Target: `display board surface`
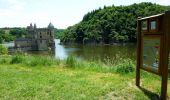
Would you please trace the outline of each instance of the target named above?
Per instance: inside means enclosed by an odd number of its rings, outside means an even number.
[[[152,38],[144,37],[143,42],[143,67],[146,68],[152,69],[158,71],[159,65],[160,51],[160,38]]]
[[[151,21],[151,30],[156,30],[157,26],[157,22],[155,21]]]
[[[146,20],[142,22],[142,31],[147,31],[148,29],[147,25],[148,26],[147,20]]]

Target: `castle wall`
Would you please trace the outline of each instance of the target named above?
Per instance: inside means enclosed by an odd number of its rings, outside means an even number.
[[[16,39],[15,43],[15,47],[17,48],[19,47],[24,48],[28,48],[30,50],[31,47],[31,50],[48,50],[50,47],[51,49],[55,48],[54,35],[54,30],[50,28],[38,28],[34,27],[33,29],[32,25],[31,25],[27,27],[27,34],[26,38],[18,39]]]
[[[43,39],[45,40],[42,39],[40,40],[38,40],[38,50],[48,50],[48,47],[47,40]]]
[[[26,39],[22,38],[23,39],[19,39],[15,40],[15,47],[31,47],[32,41],[30,39]]]

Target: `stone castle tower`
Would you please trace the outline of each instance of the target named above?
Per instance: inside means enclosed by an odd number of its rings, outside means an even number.
[[[21,48],[25,50],[46,50],[53,49],[55,48],[54,35],[54,27],[51,22],[50,24],[49,24],[47,28],[37,28],[36,24],[32,25],[32,24],[31,22],[30,26],[27,27],[27,34],[25,38],[20,38],[16,39],[15,43],[15,47],[17,48]]]

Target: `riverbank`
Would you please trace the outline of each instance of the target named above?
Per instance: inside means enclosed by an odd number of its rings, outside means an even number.
[[[96,41],[89,42],[79,43],[74,41],[70,41],[64,42],[60,41],[62,42],[59,44],[64,45],[80,45],[93,46],[100,46],[109,45],[113,46],[111,45],[116,46],[120,46],[133,45],[137,45],[137,41],[135,42],[115,42],[105,43],[101,41],[102,42],[94,42]]]
[[[146,100],[158,98],[156,94],[160,94],[160,79],[158,76],[147,73],[142,70],[142,87],[143,87],[149,90],[141,89],[135,86],[135,66],[134,62],[129,59],[123,60],[114,65],[104,64],[100,62],[88,62],[76,60],[73,56],[71,56],[64,60],[54,59],[50,57],[46,57],[32,56],[25,54],[20,55],[14,55],[12,56],[8,55],[0,57],[0,91],[1,89],[0,99],[6,99],[11,100],[15,99],[19,100],[24,99],[46,99],[50,100],[55,99],[67,99],[71,100],[80,99],[115,99],[142,100],[140,99]],[[170,81],[168,87],[170,90]],[[168,91],[168,95],[170,96],[170,91]]]

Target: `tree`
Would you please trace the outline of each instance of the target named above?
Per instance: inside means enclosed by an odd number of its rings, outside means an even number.
[[[79,23],[70,27],[64,31],[64,33],[61,40],[64,42],[64,41],[69,42],[69,41],[79,43],[86,43],[83,41],[97,41],[106,43],[119,42],[136,42],[137,40],[136,36],[137,32],[136,30],[137,28],[137,21],[136,21],[138,17],[143,17],[152,15],[160,13],[162,13],[166,10],[170,10],[170,6],[163,6],[155,4],[149,3],[138,3],[140,4],[135,4],[127,6],[112,6],[106,7],[106,6],[102,9],[100,8],[87,13],[83,18],[83,20]]]
[[[27,32],[25,28],[14,28],[10,30],[10,34],[18,38],[21,37],[25,37],[26,33]]]
[[[0,55],[7,54],[8,53],[8,49],[4,46],[1,44],[0,45]]]
[[[1,30],[0,31],[0,42],[1,44],[4,40],[5,42],[5,31]]]

